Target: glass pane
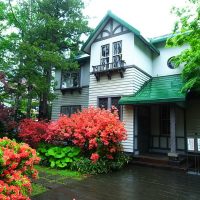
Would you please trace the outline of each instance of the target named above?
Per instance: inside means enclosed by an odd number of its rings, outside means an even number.
[[[78,113],[76,112],[81,111],[81,106],[79,105],[75,106],[71,106],[71,114]]]
[[[98,100],[99,105],[97,105],[101,108],[109,109],[108,108],[108,98],[99,98],[99,102]]]
[[[117,56],[113,56],[113,67],[120,67],[121,65],[121,55],[115,55]]]
[[[121,118],[121,107],[118,103],[120,99],[120,97],[112,97],[111,100],[111,106],[113,106],[117,108],[118,112],[119,118]]]
[[[102,57],[109,57],[109,44],[105,45],[103,45],[102,48]]]
[[[61,109],[61,114],[63,114],[69,116],[71,112],[70,110],[70,106],[62,106]]]
[[[118,42],[113,43],[113,55],[117,55],[122,53],[122,41],[118,41]]]
[[[70,116],[70,115],[79,111],[81,111],[81,106],[79,105],[74,105],[72,106],[61,106],[61,114],[66,114],[64,115]]]
[[[75,72],[73,73],[65,72],[63,73],[62,74],[62,88],[66,88],[77,87],[79,86],[79,73]]]

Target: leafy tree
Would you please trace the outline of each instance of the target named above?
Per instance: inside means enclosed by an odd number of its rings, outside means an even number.
[[[194,90],[200,92],[200,1],[198,0],[188,0],[186,5],[188,5],[183,8],[174,8],[173,7],[172,12],[176,14],[178,18],[178,20],[175,25],[174,30],[175,36],[167,41],[167,45],[170,46],[182,46],[186,44],[190,46],[188,48],[175,57],[174,62],[176,66],[182,65],[183,63],[184,67],[182,74],[183,79],[185,82],[185,84],[182,90],[183,91],[187,91]]]
[[[15,106],[17,111],[22,98],[27,98],[27,115],[30,116],[30,110],[32,106],[32,98],[39,98],[39,116],[41,119],[47,118],[48,114],[48,105],[52,98],[52,89],[54,85],[54,80],[52,74],[53,70],[58,69],[76,69],[78,65],[74,58],[78,53],[81,42],[81,35],[90,31],[87,25],[87,18],[83,16],[82,11],[84,5],[81,0],[24,0],[26,1],[19,2],[14,6],[1,3],[4,10],[4,14],[0,23],[5,24],[4,31],[7,30],[6,34],[3,35],[3,40],[0,40],[0,47],[2,44],[2,49],[0,52],[0,70],[2,68],[5,72],[13,89],[15,96]],[[70,52],[70,56],[67,60],[65,55],[66,52]],[[10,27],[14,27],[14,31],[8,31]]]

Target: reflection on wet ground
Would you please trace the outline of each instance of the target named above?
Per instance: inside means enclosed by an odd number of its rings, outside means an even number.
[[[98,200],[200,200],[200,176],[190,175],[184,172],[161,169],[130,165],[126,168],[120,171],[104,175],[99,175],[90,177],[81,181],[77,181],[64,186],[61,186],[37,197],[31,198],[34,200]]]

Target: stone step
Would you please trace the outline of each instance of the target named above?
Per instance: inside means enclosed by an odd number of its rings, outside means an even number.
[[[177,160],[170,160],[168,156],[164,155],[150,154],[146,154],[148,155],[139,155],[133,156],[133,158],[132,163],[135,164],[140,165],[144,165],[148,166],[164,168],[173,169],[187,170],[186,158],[180,158]]]
[[[172,170],[176,170],[187,171],[187,167],[186,164],[184,164],[180,166],[171,165],[167,164],[159,163],[155,163],[145,162],[133,160],[132,163],[133,164],[142,166],[153,167],[168,169]]]

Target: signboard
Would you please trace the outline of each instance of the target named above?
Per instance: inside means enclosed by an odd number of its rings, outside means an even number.
[[[187,140],[187,148],[188,152],[200,153],[200,137],[198,136],[194,137],[188,137]]]
[[[195,151],[195,145],[194,140],[195,142],[194,138],[187,138],[187,147],[188,151]],[[200,142],[200,141],[199,140],[199,142]],[[200,146],[199,145],[199,147],[200,147]]]
[[[200,138],[197,138],[197,149],[199,153],[200,151]]]

